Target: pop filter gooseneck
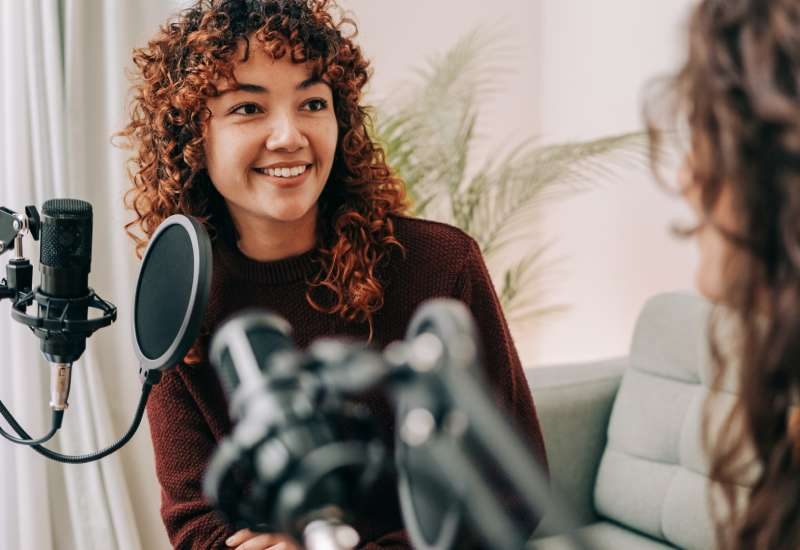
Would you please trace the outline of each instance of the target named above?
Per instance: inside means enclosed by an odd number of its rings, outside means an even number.
[[[75,456],[62,454],[38,445],[30,446],[45,457],[64,463],[79,464],[98,460],[116,451],[129,441],[138,428],[144,413],[146,403],[153,385],[159,381],[163,370],[176,364],[183,358],[197,337],[209,296],[212,271],[212,254],[210,240],[203,226],[193,218],[174,214],[162,222],[151,239],[144,256],[138,278],[134,300],[133,323],[134,346],[141,365],[139,370],[143,383],[142,392],[132,424],[127,433],[117,442],[103,450],[89,454]],[[6,417],[16,432],[27,440],[31,438],[14,419]]]

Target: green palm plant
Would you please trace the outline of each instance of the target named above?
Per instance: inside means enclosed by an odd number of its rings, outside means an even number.
[[[545,253],[549,245],[537,241],[534,220],[543,203],[549,198],[586,188],[583,182],[609,177],[622,164],[643,164],[645,150],[642,132],[584,141],[541,146],[532,137],[510,148],[496,151],[480,162],[473,159],[480,109],[485,100],[498,93],[504,70],[497,61],[510,58],[502,37],[477,28],[467,33],[444,54],[431,59],[427,67],[419,71],[413,85],[400,100],[395,97],[377,110],[373,132],[385,151],[388,163],[405,182],[412,201],[414,215],[456,225],[477,240],[491,270],[495,273],[509,244],[525,239],[532,241],[527,253],[502,268],[496,289],[510,321],[535,318],[561,308],[545,302],[540,286],[549,264]]]

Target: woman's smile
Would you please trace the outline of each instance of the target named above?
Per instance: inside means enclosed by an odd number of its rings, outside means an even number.
[[[253,171],[266,179],[269,183],[281,188],[294,188],[300,186],[306,180],[313,169],[313,164],[291,164],[281,163],[274,166],[254,168]]]

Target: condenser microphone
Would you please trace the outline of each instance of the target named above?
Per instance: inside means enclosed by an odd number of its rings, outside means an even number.
[[[43,319],[61,319],[80,322],[87,319],[90,296],[88,277],[91,268],[92,228],[93,217],[91,205],[87,202],[75,199],[52,199],[45,202],[42,207],[40,250],[40,292],[43,299],[38,304],[38,316]],[[72,363],[85,351],[86,335],[77,332],[61,331],[39,331],[41,353],[51,365],[51,409],[60,410],[66,409],[70,387]]]
[[[116,307],[99,297],[88,285],[91,257],[92,210],[89,204],[80,200],[61,199],[46,202],[43,206],[44,219],[40,225],[38,212],[32,207],[26,208],[26,217],[0,207],[0,254],[13,242],[20,262],[0,284],[0,299],[13,298],[12,318],[29,327],[42,342],[42,350],[49,361],[59,362],[55,371],[63,376],[53,384],[62,407],[54,410],[54,426],[49,435],[33,440],[0,401],[0,413],[21,438],[14,438],[0,429],[0,435],[15,442],[28,445],[47,458],[64,463],[81,464],[98,460],[116,451],[130,440],[140,424],[151,389],[159,381],[162,371],[179,363],[198,337],[210,290],[212,271],[212,250],[210,240],[202,224],[196,220],[182,215],[173,215],[162,222],[151,238],[143,259],[135,292],[133,312],[134,347],[140,362],[139,373],[143,383],[141,397],[130,428],[123,437],[103,450],[81,455],[64,455],[41,446],[60,426],[68,391],[70,362],[76,360],[85,349],[85,340],[98,329],[107,326],[116,319]],[[21,235],[27,230],[36,238],[41,228],[41,285],[31,290],[30,263],[22,257]],[[33,316],[26,311],[35,301],[38,305]],[[88,316],[88,310],[100,311],[100,315]]]
[[[88,277],[91,267],[93,214],[91,203],[75,199],[52,199],[45,202],[42,207],[41,223],[40,270],[41,275],[40,288],[44,294],[57,298],[79,298],[88,294]]]
[[[87,338],[96,330],[112,323],[116,318],[116,307],[99,297],[87,284],[91,265],[92,207],[88,202],[75,199],[50,199],[43,204],[41,217],[35,216],[40,238],[40,285],[32,291],[17,289],[11,317],[28,326],[40,340],[40,349],[44,357],[51,365],[51,407],[55,412],[67,409],[72,365],[84,352]],[[102,316],[89,319],[88,309],[102,310]],[[30,316],[26,311],[35,301],[36,313]],[[21,253],[21,243],[17,249]]]

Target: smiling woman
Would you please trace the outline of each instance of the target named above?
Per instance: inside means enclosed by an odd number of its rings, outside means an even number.
[[[235,216],[223,189],[242,173],[210,174],[233,149],[240,163],[248,153],[227,140],[240,144],[251,135],[249,143],[269,148],[268,137],[279,150],[268,156],[286,155],[267,164],[296,161],[287,153],[283,133],[303,145],[301,154],[308,155],[313,144],[305,145],[309,119],[299,114],[320,112],[312,118],[335,122],[337,147],[348,154],[336,154],[324,175],[322,158],[316,159],[311,169],[323,189],[316,207],[320,216],[331,219],[335,213],[342,222],[333,236],[328,225],[316,224],[316,237],[330,245],[319,250],[322,267],[312,287],[323,287],[335,295],[323,305],[308,293],[308,299],[319,308],[355,321],[369,321],[373,312],[380,308],[382,287],[370,266],[384,258],[390,248],[399,247],[389,215],[406,211],[404,187],[385,164],[382,152],[368,136],[365,113],[358,102],[367,79],[368,63],[356,45],[341,33],[352,23],[346,19],[335,24],[330,13],[333,2],[201,0],[163,28],[148,47],[136,51],[133,57],[141,76],[133,106],[131,123],[120,135],[127,136],[137,150],[133,159],[134,187],[128,194],[128,204],[138,216],[127,226],[140,254],[160,222],[172,213],[181,212],[204,219],[212,233],[233,231],[235,243],[255,253],[254,259],[285,257],[274,240],[254,247],[250,234],[244,236],[236,225],[246,219],[252,222],[259,216]],[[287,106],[291,99],[283,93],[291,87],[296,93],[322,91],[324,96],[304,96],[308,107]],[[304,218],[306,232],[296,232],[302,224],[280,232],[307,242],[308,217]],[[229,170],[235,160],[226,157],[223,170]],[[284,76],[300,78],[285,86]],[[334,267],[333,257],[349,261]],[[261,73],[275,63],[273,75]],[[280,201],[268,207],[279,209],[286,201]],[[330,176],[338,185],[324,185]],[[131,231],[137,225],[144,235]],[[241,195],[233,207],[241,206]],[[290,74],[279,72],[282,65]],[[224,136],[221,144],[214,135]]]
[[[164,26],[146,46],[133,53],[138,73],[130,122],[123,132],[133,149],[133,186],[127,198],[136,218],[127,226],[140,252],[163,219],[177,213],[195,216],[205,224],[213,238],[214,270],[209,304],[200,337],[181,365],[167,372],[151,394],[148,413],[162,495],[162,516],[172,543],[179,548],[267,548],[295,543],[279,532],[256,533],[218,518],[200,493],[200,481],[216,444],[232,430],[221,385],[207,359],[208,338],[223,320],[246,308],[260,307],[278,313],[292,324],[300,348],[322,336],[339,335],[368,340],[381,347],[403,338],[413,311],[425,300],[441,296],[458,298],[469,306],[483,338],[486,375],[499,405],[519,427],[534,456],[546,465],[542,437],[529,389],[504,317],[476,242],[457,228],[404,216],[406,205],[404,185],[385,164],[384,153],[368,136],[366,110],[360,103],[369,63],[345,32],[349,20],[333,21],[333,3],[326,0],[200,0]],[[388,476],[350,520],[368,549],[411,547],[401,521],[395,478]],[[375,391],[362,401],[379,426],[387,449],[393,448],[394,415],[384,394]]]
[[[240,60],[234,68],[235,82],[222,86],[219,95],[208,100],[208,107],[211,112],[204,145],[208,174],[225,201],[238,233],[240,250],[253,259],[272,260],[303,253],[315,245],[315,224],[317,216],[317,202],[331,172],[337,141],[337,121],[332,107],[333,101],[330,85],[312,76],[308,64],[296,64],[285,58],[275,59],[261,48],[249,48],[252,37],[240,45],[236,55]]]

